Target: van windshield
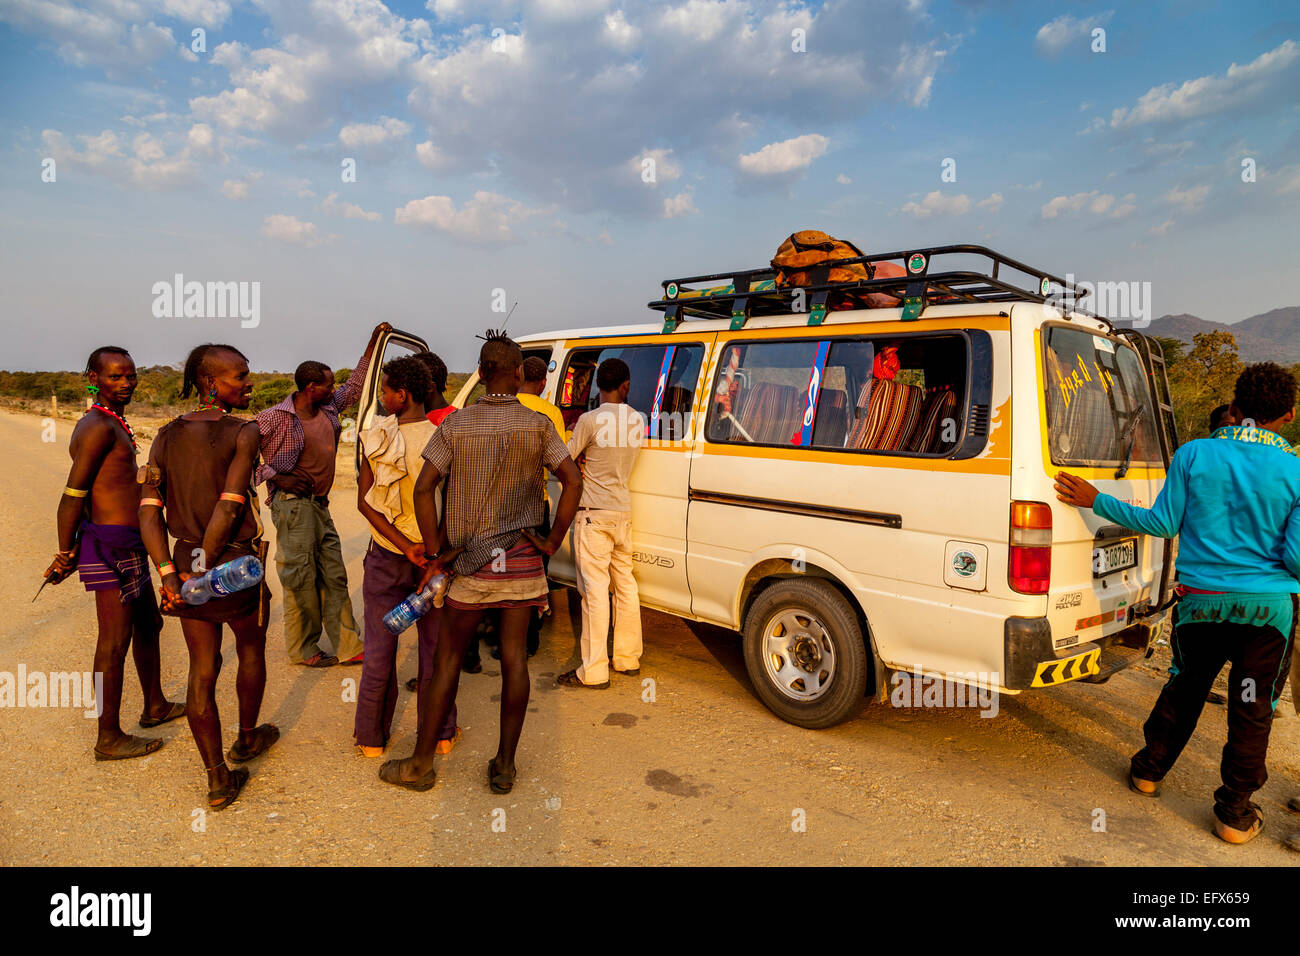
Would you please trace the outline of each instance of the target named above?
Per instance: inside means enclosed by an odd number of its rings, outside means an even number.
[[[1162,464],[1156,429],[1156,421],[1141,360],[1134,349],[1124,343],[1081,329],[1049,325],[1045,330],[1044,371],[1050,452],[1053,464],[1100,467],[1120,465],[1133,441],[1131,464]]]

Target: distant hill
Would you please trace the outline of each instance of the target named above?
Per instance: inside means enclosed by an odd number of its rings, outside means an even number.
[[[1232,334],[1236,341],[1241,359],[1246,362],[1273,361],[1286,365],[1300,363],[1300,305],[1276,309],[1250,317],[1233,324],[1210,322],[1190,314],[1168,315],[1154,319],[1146,330],[1147,334],[1171,337],[1191,345],[1194,334],[1223,329]]]

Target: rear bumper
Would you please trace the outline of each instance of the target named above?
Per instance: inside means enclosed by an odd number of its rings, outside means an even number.
[[[1053,686],[1077,680],[1100,684],[1118,671],[1150,655],[1153,641],[1164,619],[1164,613],[1143,618],[1121,630],[1093,641],[1073,646],[1058,654],[1053,647],[1050,624],[1045,617],[1010,617],[1004,623],[1004,657],[1003,686],[1010,690],[1027,690]]]

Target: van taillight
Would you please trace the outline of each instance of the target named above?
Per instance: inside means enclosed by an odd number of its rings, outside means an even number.
[[[1025,594],[1045,594],[1049,591],[1051,567],[1052,517],[1050,506],[1039,502],[1014,501],[1011,505],[1008,574],[1009,584],[1014,591]]]

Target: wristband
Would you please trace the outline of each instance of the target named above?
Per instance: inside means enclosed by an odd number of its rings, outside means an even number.
[[[157,565],[157,569],[160,576],[164,576],[176,573],[176,568],[173,562],[168,561]]]
[[[147,506],[160,508],[164,507],[164,503],[161,499],[153,498],[142,498],[140,502],[140,506],[143,507]]]
[[[70,497],[79,498],[83,498],[87,496],[89,492],[89,489],[76,489],[66,486],[65,485],[64,494]]]
[[[246,496],[232,493],[226,493],[222,492],[219,497],[219,500],[234,502],[239,504],[243,504]]]

